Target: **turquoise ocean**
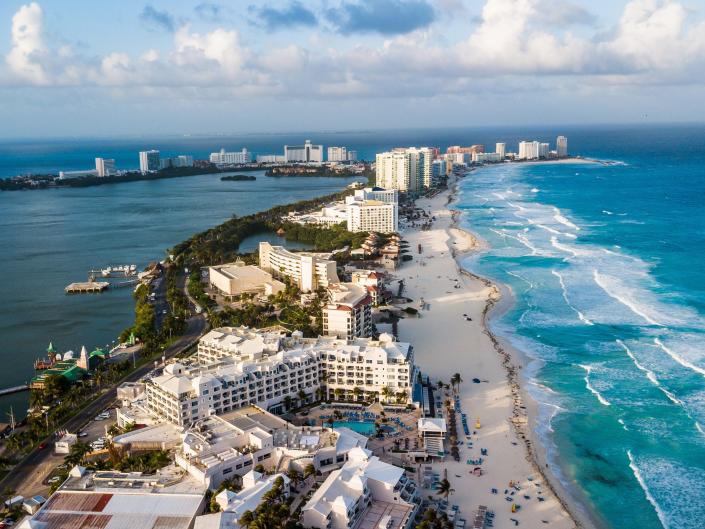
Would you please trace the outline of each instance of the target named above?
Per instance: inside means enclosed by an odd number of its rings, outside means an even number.
[[[579,152],[614,164],[504,165],[478,169],[460,183],[456,208],[462,211],[462,226],[479,234],[489,245],[488,251],[465,259],[462,266],[508,286],[514,299],[510,309],[492,320],[491,329],[527,357],[526,388],[539,405],[537,432],[547,449],[550,466],[599,527],[693,529],[705,527],[705,188],[705,136],[702,130],[665,129],[627,134],[606,131],[602,137],[591,137]]]

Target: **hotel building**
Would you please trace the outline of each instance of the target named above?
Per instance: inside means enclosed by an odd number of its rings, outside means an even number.
[[[496,147],[495,151],[500,157],[503,161],[506,156],[506,143],[496,143]]]
[[[217,152],[211,153],[209,158],[210,162],[216,165],[225,165],[246,164],[251,162],[251,156],[245,147],[241,151],[231,152],[226,152],[224,148]]]
[[[286,163],[296,162],[309,163],[315,162],[319,163],[323,162],[323,145],[313,145],[310,140],[306,140],[304,145],[294,146],[284,145],[284,158]]]
[[[268,295],[277,293],[285,289],[285,284],[273,278],[271,274],[253,265],[245,265],[242,261],[238,262],[209,267],[209,284],[213,288],[227,300],[244,293],[254,293]]]
[[[336,262],[330,259],[331,253],[290,252],[281,246],[273,246],[268,242],[264,241],[259,243],[259,267],[277,277],[288,277],[304,292],[313,291],[320,287],[326,288],[331,284],[339,282],[336,269]]]
[[[160,167],[160,151],[156,150],[151,150],[147,151],[143,151],[139,152],[140,171],[144,174],[148,172],[158,171]]]
[[[115,163],[115,159],[95,158],[97,176],[102,177],[113,176],[116,172]]]
[[[322,375],[329,395],[356,397],[361,400],[379,399],[387,386],[390,395],[387,399],[408,402],[416,372],[412,348],[409,343],[396,342],[392,336],[383,334],[376,340],[361,338],[350,340],[331,337],[305,338],[296,331],[290,338],[272,331],[225,327],[210,331],[200,341],[198,347],[198,361],[189,365],[176,362],[166,366],[162,375],[146,382],[145,409],[154,417],[179,425],[188,425],[214,414],[219,415],[249,405],[256,405],[275,412],[282,411],[286,400],[299,401],[301,392],[306,393],[306,401],[323,389]]]
[[[559,158],[563,158],[568,156],[568,141],[567,137],[563,136],[558,136],[556,142],[556,153]]]
[[[540,143],[537,141],[523,141],[519,143],[519,149],[518,158],[526,160],[537,159],[539,158]]]
[[[433,150],[429,148],[412,148],[399,148],[388,152],[378,153],[376,157],[376,186],[386,189],[394,189],[404,192],[413,192],[432,187],[432,172]]]
[[[369,295],[365,286],[348,283],[337,283],[328,288],[329,303],[323,307],[323,331],[324,335],[350,340],[360,337],[369,337],[372,330],[371,311],[372,299]]]
[[[334,146],[327,148],[327,161],[332,162],[336,162],[357,161],[357,152],[353,150],[349,150],[345,147],[338,147]]]
[[[348,454],[348,461],[338,470],[331,472],[325,481],[314,493],[302,510],[302,521],[304,526],[319,529],[351,529],[355,527],[382,529],[408,529],[412,527],[421,502],[418,488],[415,482],[407,477],[403,469],[382,461],[365,448],[353,448]]]
[[[346,205],[347,213],[347,229],[351,232],[368,232],[372,231],[382,233],[394,233],[398,232],[398,204],[388,204],[375,200],[364,200],[362,201],[354,201]]]

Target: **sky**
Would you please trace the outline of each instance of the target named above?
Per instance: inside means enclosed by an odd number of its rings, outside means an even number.
[[[705,121],[705,0],[148,0],[45,0],[29,1],[3,0],[0,4],[0,138],[166,134],[191,134],[417,128],[425,127]]]

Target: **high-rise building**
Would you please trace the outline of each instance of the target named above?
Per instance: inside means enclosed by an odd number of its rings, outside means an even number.
[[[541,158],[548,158],[549,154],[549,144],[547,143],[541,143],[539,144],[538,157]]]
[[[350,150],[345,147],[338,147],[334,146],[332,147],[328,147],[327,152],[327,160],[330,162],[334,162],[357,161],[357,152],[354,150]]]
[[[446,159],[437,159],[432,162],[432,179],[436,182],[442,178],[447,177],[447,169],[448,165]]]
[[[540,147],[540,143],[537,141],[523,141],[519,143],[519,149],[518,158],[528,160],[535,159],[539,158]]]
[[[347,283],[337,283],[329,286],[327,290],[329,301],[322,309],[323,325],[323,334],[349,340],[356,338],[370,337],[372,329],[371,308],[372,300],[364,286]]]
[[[412,192],[432,187],[432,172],[433,150],[425,147],[419,148],[412,147],[408,148],[397,148],[392,151],[376,154],[376,186],[388,189],[396,189],[403,192]]]
[[[502,160],[505,158],[506,154],[506,143],[496,143],[496,148],[495,152],[499,155]]]
[[[277,277],[289,277],[302,291],[307,292],[313,291],[320,287],[327,288],[330,284],[339,282],[337,274],[336,261],[332,260],[330,253],[292,252],[280,246],[274,246],[264,240],[259,243],[259,267]]]
[[[99,177],[113,176],[116,172],[115,167],[115,159],[95,158],[96,170]]]
[[[189,155],[178,155],[178,156],[167,158],[161,158],[159,162],[159,169],[174,168],[189,167],[193,167],[194,163],[193,161],[193,157]]]
[[[306,140],[304,145],[294,146],[284,145],[284,152],[285,162],[301,162],[305,163],[318,162],[323,162],[323,145],[313,145],[310,140]]]
[[[354,201],[346,205],[347,219],[347,230],[354,233],[360,232],[396,233],[398,230],[398,204],[390,204],[375,200],[364,200],[362,201]]]
[[[556,153],[559,158],[566,157],[568,154],[568,141],[567,137],[563,136],[558,136],[556,142]]]
[[[226,152],[225,149],[221,149],[220,152],[211,153],[209,158],[211,163],[218,165],[224,165],[245,164],[251,162],[251,154],[244,148],[240,151],[230,152]]]
[[[448,147],[446,151],[447,154],[466,154],[471,155],[474,153],[480,153],[484,152],[484,145],[477,144],[469,147],[453,146]]]
[[[156,150],[150,150],[148,151],[141,151],[139,154],[140,166],[140,170],[143,174],[149,172],[158,171],[160,168],[160,151]]]

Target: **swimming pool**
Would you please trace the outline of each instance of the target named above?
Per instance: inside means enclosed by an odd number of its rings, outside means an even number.
[[[372,436],[376,433],[375,422],[351,421],[336,421],[332,424],[334,428],[342,427],[346,427],[356,432],[366,436]],[[393,427],[386,425],[382,425],[382,430],[386,433],[394,431]]]
[[[346,427],[356,432],[366,436],[371,436],[375,434],[375,426],[374,422],[350,421],[337,421],[332,424],[334,428],[342,427]]]

